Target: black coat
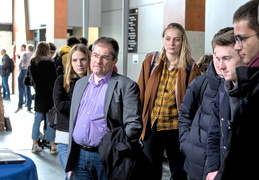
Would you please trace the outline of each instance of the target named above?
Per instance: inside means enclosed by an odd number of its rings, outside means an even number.
[[[48,58],[42,58],[40,62],[37,64],[35,64],[35,60],[31,58],[31,74],[33,79],[35,92],[35,110],[36,112],[47,113],[53,106],[53,98],[52,100],[54,83],[57,77],[56,70],[54,64],[52,60]]]
[[[233,113],[233,118],[231,123],[231,127],[229,135],[228,153],[223,164],[220,169],[215,179],[218,180],[226,180],[233,179],[237,180],[242,179],[258,179],[257,170],[258,172],[258,164],[255,164],[259,158],[258,148],[258,138],[259,118],[258,114],[259,110],[259,67],[237,67],[236,70],[238,77],[238,88],[234,91],[228,91],[230,99],[233,103],[232,98],[236,98],[238,100],[235,104],[231,103],[231,107],[235,106]],[[259,56],[258,59],[259,62]]]
[[[123,127],[118,127],[113,129],[103,137],[102,142],[99,148],[100,159],[109,178],[113,180],[140,180],[147,179],[152,180],[151,164],[146,156],[142,150],[141,146],[138,141],[134,143],[130,143],[128,138]]]
[[[180,147],[184,154],[185,158],[184,169],[191,178],[198,180],[204,179],[205,177],[206,148],[207,140],[207,134],[210,126],[211,118],[211,112],[213,104],[213,101],[217,94],[220,83],[222,78],[217,75],[214,67],[213,62],[211,62],[206,72],[206,76],[208,81],[201,104],[196,113],[194,107],[197,107],[197,101],[193,92],[201,88],[194,86],[186,92],[185,96],[180,108],[179,117],[179,135]]]
[[[69,132],[69,119],[71,102],[74,86],[76,82],[76,80],[73,80],[70,84],[70,88],[68,94],[65,90],[63,86],[64,84],[64,77],[65,76],[61,75],[56,79],[53,92],[53,101],[55,106],[59,113],[58,114],[57,130],[67,132]]]
[[[218,171],[225,158],[227,151],[227,146],[229,130],[230,116],[230,110],[229,97],[224,87],[224,82],[226,81],[222,81],[217,97],[215,98],[213,110],[212,115],[212,120],[210,128],[208,133],[207,154],[207,167],[206,174],[210,172]]]
[[[6,54],[5,54],[2,59],[2,64],[0,66],[0,72],[1,76],[3,76],[7,74],[8,73],[12,73],[10,69],[11,65],[11,63],[13,63],[11,58]]]

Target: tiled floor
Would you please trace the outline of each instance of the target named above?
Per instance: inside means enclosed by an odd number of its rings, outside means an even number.
[[[31,134],[32,126],[34,119],[34,114],[26,112],[26,108],[23,108],[23,110],[17,113],[13,113],[17,109],[18,103],[18,95],[11,95],[11,101],[4,101],[5,114],[10,116],[11,123],[12,127],[12,131],[8,132],[7,131],[1,132],[0,130],[0,148],[8,148],[12,150],[17,153],[24,155],[32,159],[36,166],[39,180],[65,180],[65,175],[63,169],[60,164],[59,160],[58,155],[51,155],[48,148],[44,148],[43,151],[36,153],[31,153],[32,142],[31,138]],[[162,180],[168,180],[169,178],[168,166],[165,162],[164,166],[163,176]],[[35,102],[33,101],[32,105]]]
[[[31,138],[31,134],[32,126],[34,119],[34,114],[26,112],[26,108],[23,108],[23,110],[17,113],[13,113],[17,109],[18,103],[18,95],[11,95],[11,101],[4,101],[4,106],[5,114],[10,116],[11,123],[12,127],[12,131],[8,132],[9,131],[1,132],[0,130],[0,148],[8,148],[12,150],[17,153],[24,155],[32,159],[36,166],[39,180],[65,180],[65,174],[60,164],[59,160],[58,155],[51,155],[48,148],[44,148],[43,151],[36,153],[31,153],[32,142]]]

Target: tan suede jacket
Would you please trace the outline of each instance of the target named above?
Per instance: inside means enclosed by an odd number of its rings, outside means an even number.
[[[141,136],[142,139],[144,139],[146,133],[151,130],[151,113],[156,97],[157,91],[159,84],[163,66],[163,61],[160,61],[160,62],[154,69],[151,75],[150,76],[151,64],[153,54],[150,54],[143,62],[139,77],[138,82],[140,89],[140,97],[142,105],[142,114],[143,128]],[[176,101],[178,112],[181,103],[185,94],[185,92],[188,86],[195,77],[201,74],[198,67],[195,62],[194,62],[192,66],[191,71],[188,76],[188,72],[187,68],[186,70],[179,70],[178,72],[176,84]],[[187,79],[189,77],[188,81]]]

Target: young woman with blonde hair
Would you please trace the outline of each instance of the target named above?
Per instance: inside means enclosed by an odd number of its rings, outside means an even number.
[[[164,149],[166,152],[171,174],[171,179],[178,180],[176,179],[182,180],[187,179],[187,175],[183,170],[183,163],[184,159],[179,150],[178,119],[178,114],[180,105],[188,85],[196,76],[200,75],[200,71],[192,58],[188,41],[184,28],[179,23],[170,23],[165,29],[162,34],[163,44],[160,51],[149,55],[143,62],[138,82],[140,89],[140,94],[143,110],[142,114],[143,124],[143,129],[141,137],[144,142],[144,150],[154,167],[153,173],[154,173],[153,179],[160,180],[162,176],[162,168]]]
[[[90,52],[84,44],[77,44],[69,51],[65,72],[65,74],[58,77],[55,82],[53,94],[53,98],[54,104],[59,113],[58,118],[56,134],[55,142],[58,144],[59,152],[59,156],[61,164],[65,171],[66,164],[68,144],[69,132],[69,119],[71,102],[74,86],[77,80],[87,75],[91,74],[90,63]],[[67,175],[65,179],[68,179]]]

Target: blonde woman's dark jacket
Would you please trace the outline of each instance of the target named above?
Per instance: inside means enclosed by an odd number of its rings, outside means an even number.
[[[55,66],[52,60],[49,58],[43,57],[45,58],[41,58],[40,63],[36,64],[34,59],[35,58],[31,59],[31,69],[30,69],[34,84],[35,94],[35,110],[36,112],[47,113],[53,106],[54,105],[53,100],[53,90],[55,81],[57,77]]]

